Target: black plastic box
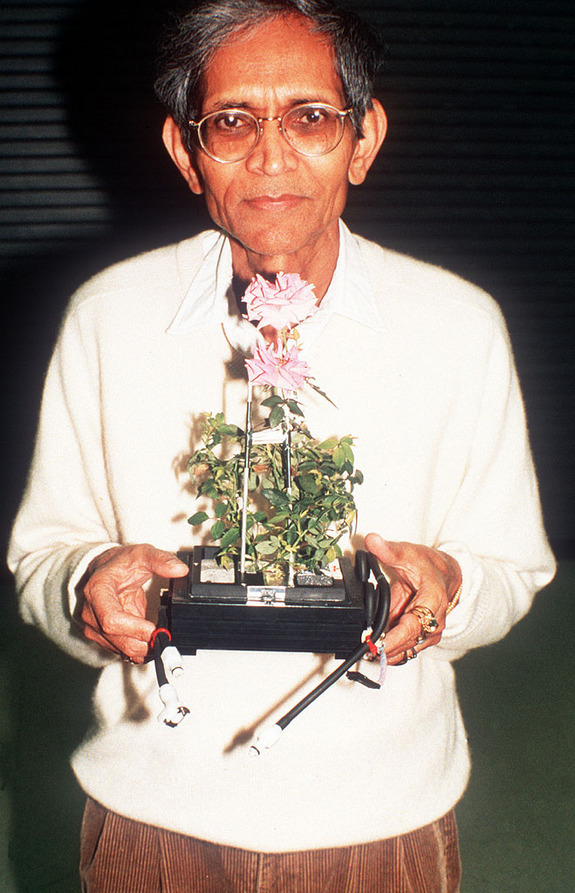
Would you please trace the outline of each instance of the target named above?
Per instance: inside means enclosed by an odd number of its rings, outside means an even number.
[[[193,551],[181,551],[177,556],[191,567],[187,577],[173,579],[165,603],[168,624],[174,643],[183,654],[195,654],[198,649],[333,653],[337,657],[345,657],[359,645],[366,625],[363,586],[357,578],[351,560],[340,558],[340,578],[317,585],[317,579],[311,575],[297,576],[294,586],[268,586],[260,577],[247,575],[242,583],[237,568],[228,573],[217,567],[215,547],[195,547]]]

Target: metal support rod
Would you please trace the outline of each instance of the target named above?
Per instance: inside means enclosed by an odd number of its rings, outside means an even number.
[[[290,499],[290,512],[292,507],[291,503],[292,493],[292,430],[291,417],[288,412],[285,422],[286,428],[286,439],[283,445],[284,473],[286,484],[286,488],[287,494]],[[288,574],[288,586],[294,586],[294,557],[291,551],[289,555]]]
[[[250,453],[252,434],[252,384],[248,381],[248,391],[246,413],[245,440],[243,483],[243,495],[241,525],[240,583],[245,582],[245,573],[247,538],[247,522],[250,464]]]

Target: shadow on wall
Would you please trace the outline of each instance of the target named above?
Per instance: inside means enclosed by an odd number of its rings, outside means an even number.
[[[192,213],[188,192],[166,154],[160,136],[164,113],[153,93],[156,50],[159,38],[172,13],[189,7],[189,3],[160,1],[143,4],[134,0],[119,3],[106,0],[102,3],[90,0],[80,3],[65,29],[57,62],[57,74],[65,94],[70,127],[82,155],[105,188],[108,197],[114,231],[122,238],[144,232],[153,237],[155,244],[189,234],[191,213],[203,216],[203,203],[199,202]]]
[[[97,197],[106,210],[107,223],[102,223],[100,234],[89,239],[80,236],[54,248],[30,241],[29,254],[21,254],[0,266],[1,322],[3,345],[0,367],[3,382],[0,417],[5,434],[0,447],[3,505],[0,515],[0,543],[4,546],[24,485],[31,454],[44,373],[64,310],[74,289],[103,267],[136,253],[192,235],[209,225],[202,199],[194,199],[166,153],[160,138],[164,114],[153,93],[155,48],[162,23],[167,20],[167,4],[83,0],[70,9],[70,19],[64,24],[54,66],[75,154],[97,186]]]

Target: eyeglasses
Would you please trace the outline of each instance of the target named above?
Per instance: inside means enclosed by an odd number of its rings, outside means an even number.
[[[312,157],[322,156],[331,153],[339,144],[343,136],[346,117],[350,114],[351,109],[341,110],[322,103],[296,105],[282,116],[268,117],[258,117],[247,111],[234,108],[213,112],[196,121],[190,119],[189,124],[196,129],[200,145],[207,155],[220,163],[233,163],[247,158],[256,147],[261,137],[263,122],[277,121],[281,133],[291,147],[299,154]]]

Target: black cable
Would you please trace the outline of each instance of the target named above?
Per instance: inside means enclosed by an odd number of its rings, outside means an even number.
[[[344,662],[280,719],[275,723],[283,730],[305,709],[341,677],[370,650],[370,644],[366,641],[359,646]],[[381,570],[374,556],[367,552],[367,560],[372,571],[377,580],[378,606],[377,616],[373,625],[372,641],[377,641],[384,631],[388,620],[390,604],[390,591],[388,582]],[[364,581],[366,587],[371,586],[370,582]],[[360,566],[363,567],[363,559],[360,559]]]
[[[162,658],[162,652],[167,647],[170,642],[170,638],[168,634],[159,628],[154,637],[152,651],[154,660],[156,675],[159,687],[169,684]]]

